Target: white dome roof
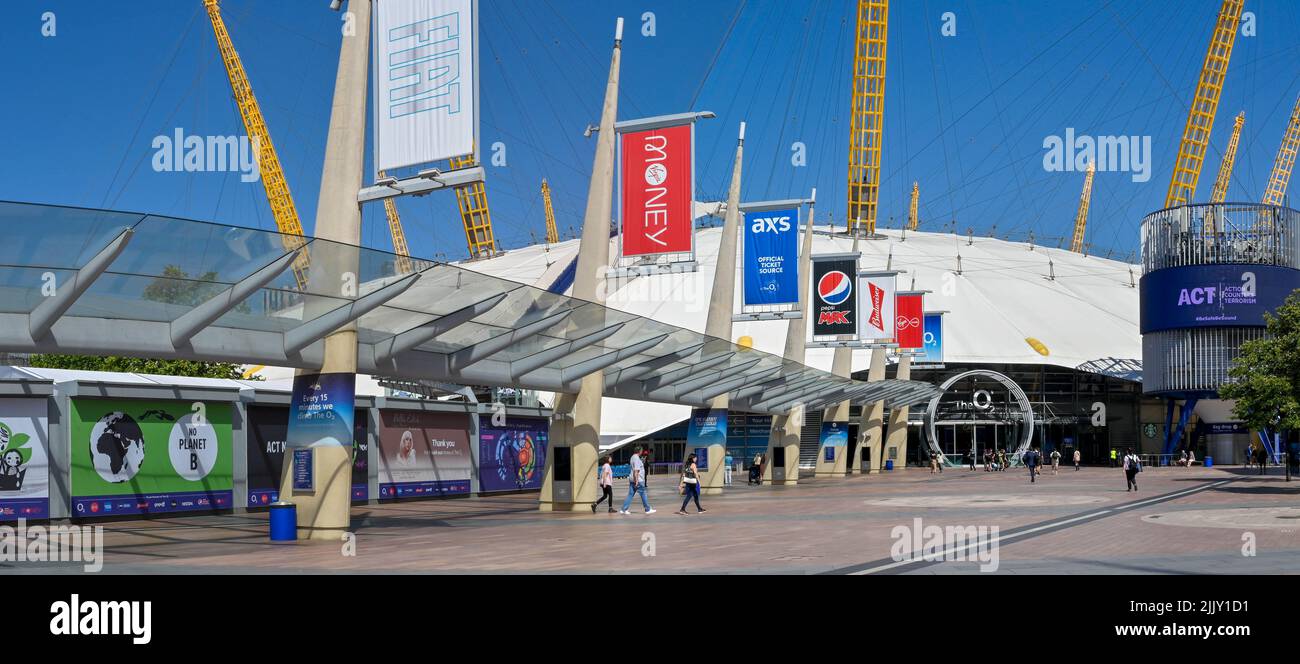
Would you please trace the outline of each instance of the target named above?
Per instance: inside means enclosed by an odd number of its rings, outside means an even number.
[[[1044,364],[1098,371],[1136,380],[1140,371],[1141,345],[1137,280],[1142,273],[1138,265],[1068,251],[996,239],[927,232],[883,230],[883,239],[861,240],[860,270],[898,270],[898,289],[932,291],[925,296],[926,311],[945,311],[944,362],[980,364]],[[608,306],[703,333],[716,264],[721,228],[696,229],[697,272],[664,274],[608,282]],[[515,249],[494,258],[465,264],[469,269],[543,288],[550,286],[576,255],[578,240]],[[616,438],[657,429],[687,416],[687,407],[637,403],[640,412],[607,398],[604,405],[604,423],[620,422],[601,434]],[[783,352],[787,321],[735,322],[731,341],[750,335],[756,349],[779,355]],[[829,235],[829,227],[815,227],[813,255],[851,252],[853,238]],[[808,349],[806,364],[830,371],[833,349]],[[863,349],[854,352],[853,371],[868,368],[870,351]],[[738,260],[736,293],[739,300],[742,266]],[[1048,354],[1042,355],[1026,339],[1036,339]],[[611,258],[617,254],[617,238],[611,240]],[[633,413],[646,422],[632,426]],[[659,409],[678,409],[674,417]]]

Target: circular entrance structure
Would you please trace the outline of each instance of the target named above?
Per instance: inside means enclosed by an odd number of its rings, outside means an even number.
[[[1011,464],[1018,464],[1020,456],[1030,446],[1034,431],[1034,416],[1031,402],[1017,383],[1005,375],[991,370],[975,369],[952,376],[940,385],[941,392],[929,402],[925,412],[924,423],[927,442],[931,454],[939,456],[945,463],[952,464],[940,446],[936,425],[980,425],[989,424],[1011,426],[1016,447],[1010,458]],[[992,384],[988,387],[976,381],[968,400],[950,391],[954,386],[973,377]],[[999,386],[1003,390],[989,389]],[[1002,391],[1006,397],[999,398]]]

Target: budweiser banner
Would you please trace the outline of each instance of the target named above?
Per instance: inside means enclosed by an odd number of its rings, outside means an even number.
[[[863,321],[860,327],[860,338],[864,341],[889,342],[895,338],[895,272],[876,272],[860,274],[859,284]]]
[[[814,340],[828,340],[843,335],[856,336],[858,332],[858,301],[854,286],[857,282],[857,254],[839,254],[830,256],[812,256],[811,303],[810,314],[813,318],[811,332]]]
[[[900,349],[921,349],[925,346],[924,337],[924,325],[925,317],[923,305],[923,294],[914,292],[898,293],[896,297],[895,316],[896,339]]]
[[[626,257],[691,252],[693,240],[693,123],[620,134],[621,159],[620,164],[622,255]]]

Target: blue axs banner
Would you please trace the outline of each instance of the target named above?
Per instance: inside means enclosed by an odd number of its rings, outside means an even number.
[[[1285,267],[1254,264],[1221,264],[1174,267],[1157,270],[1143,276],[1140,283],[1140,332],[1144,334],[1163,330],[1200,327],[1264,326],[1264,314],[1276,310],[1295,289],[1300,288],[1300,270]]]
[[[799,288],[797,270],[797,244],[799,225],[799,208],[792,209],[746,212],[744,220],[744,293],[743,304],[747,306],[793,304],[799,302]]]

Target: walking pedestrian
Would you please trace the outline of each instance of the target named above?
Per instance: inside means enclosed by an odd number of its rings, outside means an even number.
[[[1076,449],[1073,454],[1073,461],[1076,472],[1079,470],[1081,461],[1081,454],[1080,450]]]
[[[1117,450],[1111,447],[1110,452],[1110,464],[1112,468],[1116,467],[1117,463],[1116,464],[1117,458]]]
[[[1141,472],[1141,463],[1139,457],[1133,453],[1131,449],[1126,449],[1123,459],[1123,467],[1127,481],[1127,485],[1126,492],[1131,491],[1137,491],[1137,486],[1136,477],[1137,473]]]
[[[648,500],[645,481],[645,465],[642,455],[642,448],[638,445],[634,449],[631,459],[631,468],[629,476],[629,491],[620,510],[620,514],[629,514],[629,508],[634,496],[639,495],[644,508],[645,514],[652,514],[656,512],[651,506]]]
[[[994,456],[992,450],[986,449],[983,456],[984,466],[985,472],[991,472]]]
[[[1031,479],[1031,483],[1034,483],[1036,479],[1037,469],[1040,459],[1039,454],[1036,449],[1032,448],[1026,451],[1022,459],[1023,463],[1028,467]]]
[[[973,447],[968,450],[967,455],[971,471],[976,471],[976,453]]]
[[[603,458],[599,474],[598,484],[602,490],[602,497],[592,504],[591,508],[593,513],[597,512],[597,507],[603,502],[607,501],[608,514],[616,511],[613,506],[613,482],[612,457],[608,455]]]
[[[930,474],[935,474],[938,469],[938,459],[936,454],[931,453],[929,461],[930,463]]]
[[[690,454],[683,467],[683,472],[679,486],[679,490],[684,497],[682,506],[676,513],[682,515],[687,515],[686,508],[691,500],[694,500],[698,514],[708,511],[700,506],[699,494],[698,472],[696,463],[697,459],[697,454]]]
[[[1059,450],[1054,449],[1051,453],[1050,456],[1052,468],[1052,475],[1059,475],[1059,465],[1061,456]]]
[[[732,456],[729,452],[725,455],[724,462],[724,486],[732,486],[732,474],[734,461]]]

